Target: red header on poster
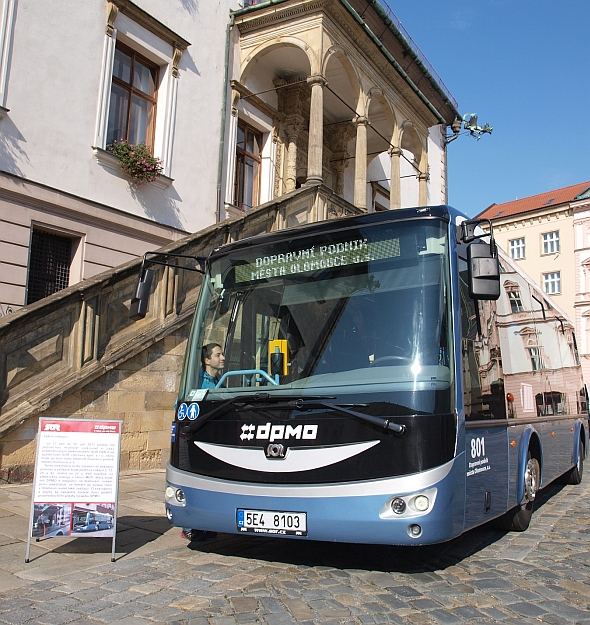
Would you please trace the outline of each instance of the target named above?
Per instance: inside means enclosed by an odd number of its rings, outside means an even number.
[[[120,422],[101,422],[85,420],[49,420],[43,417],[41,430],[44,434],[54,432],[70,432],[113,434],[118,434],[120,431]]]

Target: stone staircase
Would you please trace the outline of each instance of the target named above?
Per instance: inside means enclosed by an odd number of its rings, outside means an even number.
[[[137,259],[70,287],[0,319],[0,481],[23,481],[32,478],[39,416],[114,419],[122,420],[121,471],[163,467],[169,457],[170,427],[189,326],[202,279],[201,274],[176,268],[157,266],[146,317],[139,321],[129,320],[129,309],[142,259]],[[180,240],[157,251],[191,255],[207,255],[210,250],[232,241],[298,224],[360,213],[359,209],[349,204],[321,184],[297,190],[269,203]]]

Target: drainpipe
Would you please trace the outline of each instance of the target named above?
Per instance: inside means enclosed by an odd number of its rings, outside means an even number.
[[[222,179],[226,128],[227,102],[227,94],[229,75],[229,64],[230,44],[231,30],[234,24],[234,17],[233,12],[230,12],[230,20],[226,28],[225,57],[224,73],[222,101],[219,154],[218,160],[217,191],[216,223],[221,222],[222,206]]]
[[[409,85],[412,89],[436,117],[439,121],[439,123],[447,125],[446,121],[436,108],[435,108],[427,97],[418,87],[391,54],[379,40],[349,3],[348,0],[340,0],[352,16],[382,53]],[[391,20],[383,18],[387,26],[393,31],[393,28]]]

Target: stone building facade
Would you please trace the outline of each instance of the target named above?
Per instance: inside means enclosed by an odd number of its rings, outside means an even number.
[[[96,0],[74,4],[60,0],[42,6],[32,0],[0,0],[0,290],[0,316],[200,229],[280,197],[305,184],[322,183],[353,205],[369,211],[446,202],[446,129],[460,118],[455,101],[431,66],[384,5],[367,0],[300,0],[193,2],[172,3],[162,0]],[[108,147],[122,139],[134,144],[143,142],[162,163],[162,173],[154,181],[139,185],[126,175]],[[299,223],[308,212],[302,205],[286,218],[285,226]],[[76,35],[63,37],[66,22]]]
[[[456,103],[436,73],[387,9],[372,0],[300,0],[193,2],[171,3],[164,0],[94,0],[84,3],[57,1],[43,7],[31,0],[0,0],[0,261],[0,471],[8,477],[32,472],[38,416],[123,419],[122,469],[159,467],[167,461],[171,420],[186,332],[198,290],[183,273],[170,270],[159,274],[147,319],[132,325],[127,317],[141,254],[167,244],[167,249],[205,252],[215,246],[261,232],[363,212],[446,202],[446,129],[461,119]],[[163,162],[163,173],[154,182],[134,185],[107,148],[125,126],[128,140],[144,140]],[[55,240],[66,243],[59,266],[67,270],[50,296],[30,301],[33,248],[36,238],[45,242],[52,260]],[[31,66],[39,72],[34,99],[30,94]],[[63,38],[64,23],[76,26],[76,37]],[[123,102],[131,103],[124,121]]]

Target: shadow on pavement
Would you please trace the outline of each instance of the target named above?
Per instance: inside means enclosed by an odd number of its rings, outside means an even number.
[[[227,534],[220,534],[214,539],[201,542],[191,542],[187,548],[196,551],[236,557],[253,558],[269,562],[280,562],[293,565],[324,566],[343,569],[355,569],[373,571],[405,573],[421,573],[443,569],[457,564],[496,542],[506,535],[505,531],[496,529],[491,522],[466,532],[457,538],[441,544],[411,547],[363,544],[335,543],[272,538],[259,536],[239,536]],[[552,483],[538,493],[535,510],[539,510],[549,499],[562,490],[563,484]]]
[[[117,560],[125,556],[157,539],[170,529],[170,525],[166,518],[150,516],[133,516],[129,515],[117,518],[117,529],[116,546]],[[112,538],[89,537],[78,537],[55,547],[52,551],[59,553],[110,553],[112,548]]]

